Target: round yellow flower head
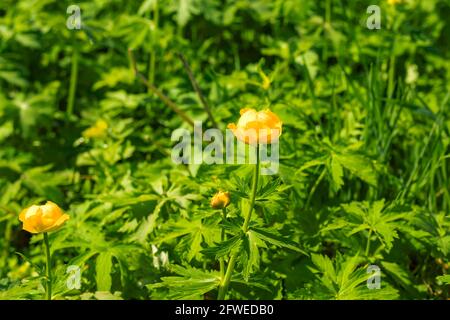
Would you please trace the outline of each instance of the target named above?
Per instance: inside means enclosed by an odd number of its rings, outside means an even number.
[[[219,192],[215,194],[212,198],[210,203],[212,208],[215,209],[221,209],[225,208],[229,205],[231,201],[230,197],[230,193],[228,192],[219,191]]]
[[[69,215],[65,214],[60,207],[51,201],[47,201],[45,205],[33,205],[25,209],[20,213],[19,218],[20,221],[23,222],[23,229],[31,233],[37,233],[48,232],[56,230],[63,225],[65,221],[69,220]]]
[[[278,141],[278,139],[282,131],[282,123],[276,114],[267,109],[259,112],[253,109],[248,108],[240,109],[240,114],[241,116],[237,124],[229,124],[227,128],[231,129],[236,138],[248,144],[270,144]]]

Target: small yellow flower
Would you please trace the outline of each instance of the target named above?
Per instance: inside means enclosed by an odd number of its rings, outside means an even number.
[[[395,5],[403,2],[403,0],[387,0],[387,3],[390,5]]]
[[[276,114],[267,109],[259,112],[253,109],[245,108],[240,110],[241,116],[237,124],[229,124],[228,128],[232,130],[234,135],[240,140],[248,144],[253,144],[257,143],[270,144],[277,141],[282,131],[282,123]]]
[[[20,213],[19,218],[20,221],[23,222],[23,229],[31,233],[37,233],[48,232],[56,230],[62,226],[69,218],[69,215],[65,214],[60,207],[51,201],[47,201],[45,205],[33,205],[25,209]]]
[[[83,131],[83,137],[88,138],[96,138],[103,137],[105,134],[108,127],[108,125],[106,121],[100,119],[96,121],[95,125],[94,125],[87,129]]]
[[[228,192],[219,191],[219,192],[215,194],[211,200],[210,204],[213,209],[221,209],[225,208],[229,205],[231,201],[230,197],[230,193]]]

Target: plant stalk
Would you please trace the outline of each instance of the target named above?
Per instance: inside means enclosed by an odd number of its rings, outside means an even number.
[[[78,76],[78,51],[76,47],[76,45],[74,45],[73,49],[71,65],[71,73],[70,78],[69,93],[67,107],[67,115],[70,116],[73,114],[75,97],[77,84]]]
[[[142,74],[138,71],[134,57],[131,49],[128,49],[128,54],[131,65],[136,77],[153,93],[159,97],[163,102],[167,106],[180,116],[180,117],[192,127],[194,127],[194,121],[176,104],[165,95],[156,87],[153,84],[149,83],[148,79]]]
[[[46,278],[47,276],[46,283],[46,300],[51,300],[52,296],[52,283],[51,264],[51,260],[50,247],[48,237],[48,233],[46,232],[43,233],[45,249],[46,261]]]
[[[256,160],[257,158],[256,164],[254,168],[254,171],[252,187],[250,198],[250,205],[242,227],[243,232],[247,233],[256,198],[257,189],[259,177],[260,170],[259,169],[260,165],[259,150],[259,144],[257,144],[256,151]],[[218,296],[218,300],[224,300],[226,295],[237,258],[238,252],[234,252],[230,258],[225,276],[220,285],[219,290]]]
[[[220,272],[221,278],[223,281],[225,274],[225,264],[224,257],[221,257],[219,261],[220,265]],[[221,242],[224,243],[222,242],[226,241],[225,229],[223,228],[222,227],[221,234]],[[226,208],[223,208],[222,211],[222,218],[224,222],[226,219]]]
[[[158,37],[159,12],[158,7],[158,1],[154,1],[153,16],[154,28],[151,39],[152,47],[150,55],[149,64],[149,69],[148,80],[150,84],[154,84],[155,73],[156,51],[156,40]],[[149,93],[151,92],[151,88],[147,88]]]
[[[368,257],[370,249],[370,241],[371,241],[370,239],[372,235],[372,229],[369,230],[369,231],[366,247],[365,252],[365,256]]]

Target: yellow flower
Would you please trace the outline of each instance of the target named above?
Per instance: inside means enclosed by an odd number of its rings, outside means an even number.
[[[267,109],[259,112],[253,109],[245,108],[240,110],[241,116],[237,124],[229,124],[228,128],[232,130],[234,135],[240,140],[248,144],[253,144],[258,143],[269,144],[277,141],[282,131],[282,123],[276,114]]]
[[[401,3],[404,1],[402,0],[387,0],[388,4],[391,5],[395,5],[399,3]]]
[[[85,130],[84,130],[82,135],[86,138],[98,138],[104,136],[105,133],[108,127],[108,125],[106,121],[100,119],[96,121],[95,125],[91,126],[91,127]]]
[[[63,225],[63,223],[69,219],[69,215],[65,214],[60,207],[51,201],[47,201],[45,205],[33,205],[25,209],[20,213],[19,218],[20,221],[23,222],[23,229],[31,233],[37,233],[48,232],[56,230]]]
[[[231,201],[229,192],[227,192],[219,191],[219,192],[215,194],[211,200],[210,204],[213,209],[221,209],[225,208],[229,205]]]

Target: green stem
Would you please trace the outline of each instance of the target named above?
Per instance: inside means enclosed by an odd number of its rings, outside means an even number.
[[[318,179],[316,181],[308,196],[305,206],[305,208],[308,208],[312,199],[312,197],[314,194],[320,183],[323,179],[324,178],[327,171],[327,170],[328,169],[324,168]]]
[[[245,218],[243,227],[242,228],[245,234],[245,232],[247,232],[254,205],[256,199],[256,195],[259,177],[259,167],[260,163],[259,154],[259,145],[257,145],[256,150],[256,157],[257,161],[254,170],[252,189],[252,191],[250,201],[250,206],[248,212],[248,213]]]
[[[393,96],[394,91],[395,63],[395,51],[394,53],[395,47],[395,42],[394,42],[392,51],[391,56],[389,62],[388,84],[388,90],[387,95],[388,93],[388,97],[390,100]]]
[[[329,0],[327,0],[325,6],[325,25],[324,30],[326,35],[330,34],[329,33],[329,28],[331,28],[331,1]],[[326,64],[326,62],[328,58],[329,45],[328,43],[329,39],[326,39],[324,43],[323,60]]]
[[[221,257],[219,261],[220,265],[220,271],[221,279],[224,279],[225,273],[225,264],[224,257]],[[223,228],[222,227],[221,234],[221,242],[224,243],[222,242],[226,241],[225,229]],[[222,218],[224,222],[226,219],[226,208],[223,208],[222,211]]]
[[[260,170],[259,169],[260,165],[259,152],[259,145],[257,145],[256,150],[256,164],[254,168],[254,171],[252,187],[250,199],[250,205],[242,227],[243,232],[247,234],[249,224],[255,203]],[[230,258],[226,272],[225,277],[220,284],[218,296],[218,300],[224,300],[226,295],[237,258],[238,252],[234,252]]]
[[[69,116],[73,114],[75,97],[77,84],[78,72],[78,51],[76,47],[76,44],[74,44],[73,49],[71,65],[71,75],[70,80],[69,93],[67,107],[67,115]]]
[[[365,256],[368,257],[370,249],[370,240],[372,233],[372,229],[369,230],[369,231],[366,247],[365,252]]]
[[[150,84],[154,84],[155,71],[156,55],[156,50],[155,45],[157,37],[158,29],[159,18],[158,1],[155,1],[153,11],[154,9],[153,15],[154,29],[151,38],[151,42],[152,46],[150,55],[149,68],[148,80]],[[148,92],[151,92],[150,88],[148,88]]]
[[[47,280],[46,278],[47,283],[46,290],[46,298],[47,300],[51,300],[52,296],[52,283],[51,264],[50,245],[49,246],[48,233],[44,231],[43,237],[44,236],[45,251],[46,257],[46,274]]]

